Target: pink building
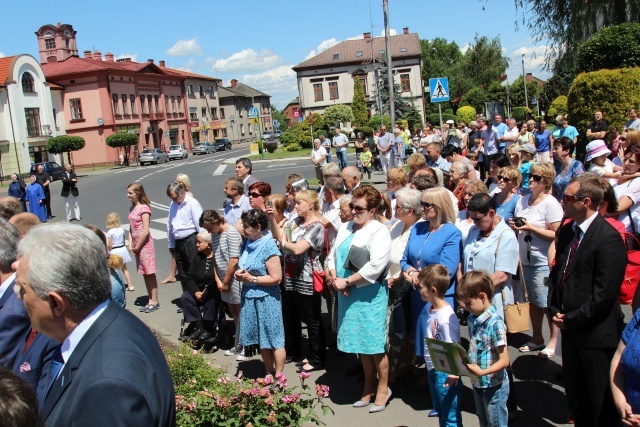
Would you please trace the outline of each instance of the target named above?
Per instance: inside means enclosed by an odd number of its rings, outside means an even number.
[[[66,131],[68,135],[82,136],[86,142],[85,148],[72,154],[75,165],[112,163],[118,159],[118,150],[106,145],[105,141],[108,136],[116,132],[135,133],[139,135],[139,145],[133,150],[141,150],[144,145],[166,149],[171,144],[185,144],[188,148],[193,145],[189,127],[184,85],[185,77],[168,69],[159,67],[151,60],[145,63],[134,62],[129,59],[114,59],[114,55],[108,52],[103,59],[101,52],[85,50],[83,59],[79,57],[76,42],[76,34],[71,25],[59,24],[42,26],[36,33],[38,40],[41,64],[47,81],[63,87],[62,101]]]

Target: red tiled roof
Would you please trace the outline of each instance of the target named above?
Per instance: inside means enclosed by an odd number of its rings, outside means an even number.
[[[293,67],[294,71],[313,68],[318,68],[349,63],[359,63],[371,62],[372,52],[377,61],[380,57],[380,51],[386,51],[385,40],[384,36],[374,38],[350,40],[344,41]],[[390,37],[391,51],[391,55],[394,60],[404,57],[421,56],[421,48],[419,38],[417,33],[401,34]],[[357,56],[358,52],[361,52],[361,56]],[[334,55],[339,55],[335,60]]]
[[[164,71],[166,71],[180,75],[184,77],[209,80],[218,81],[222,81],[221,79],[209,76],[206,76],[193,73],[181,70],[169,68],[167,67],[160,67],[162,66],[158,67]]]
[[[152,63],[122,62],[116,62],[96,60],[87,58],[81,58],[74,56],[60,62],[46,63],[41,65],[46,77],[49,79],[65,75],[111,70],[116,71],[126,71],[139,72],[145,68],[149,67],[159,72],[159,74],[174,75],[181,75],[174,70],[164,69]]]
[[[8,73],[11,62],[14,60],[15,56],[8,56],[10,57],[6,57],[0,58],[0,85],[5,84],[8,79]]]

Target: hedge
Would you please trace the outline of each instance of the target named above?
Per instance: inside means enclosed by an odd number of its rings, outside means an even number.
[[[440,126],[440,119],[439,114],[431,114],[427,116],[428,122],[434,126]],[[447,120],[453,120],[457,122],[457,116],[456,116],[452,114],[447,114],[443,112],[442,116],[442,120],[444,124]]]
[[[517,122],[521,123],[527,120],[528,114],[531,114],[531,110],[527,107],[515,107],[513,108],[512,109],[512,116]]]
[[[476,110],[474,107],[470,106],[463,106],[459,108],[458,109],[456,113],[457,118],[456,122],[461,122],[459,121],[464,120],[467,124],[468,125],[471,121],[475,120],[476,114]]]
[[[581,73],[574,80],[568,95],[569,123],[577,128],[580,134],[576,153],[581,159],[584,155],[587,142],[586,131],[592,122],[594,111],[601,111],[610,129],[612,125],[621,130],[628,119],[628,111],[632,108],[640,108],[640,68],[627,68],[614,70],[603,70],[587,73]]]
[[[640,66],[640,23],[634,22],[628,22],[623,24],[604,28],[596,33],[581,45],[578,50],[577,59],[578,71],[590,72],[602,69],[619,68],[631,68]]]

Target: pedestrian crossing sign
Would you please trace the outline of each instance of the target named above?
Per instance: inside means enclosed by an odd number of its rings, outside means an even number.
[[[444,102],[449,101],[448,78],[444,77],[434,78],[429,79],[430,92],[431,102]]]

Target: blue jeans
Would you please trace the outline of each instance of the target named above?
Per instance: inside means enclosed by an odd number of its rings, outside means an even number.
[[[486,388],[481,388],[473,387],[473,391],[477,416],[478,416],[481,427],[508,427],[508,421],[507,399],[509,395],[509,386],[508,377],[505,373],[502,384]]]
[[[330,163],[332,162],[332,153],[329,151],[327,151],[327,155],[326,160],[329,164]]]
[[[338,162],[338,164],[341,170],[342,170],[348,166],[347,159],[347,153],[346,149],[338,149],[336,151]]]
[[[429,388],[434,410],[438,412],[439,422],[439,427],[462,427],[462,422],[459,404],[461,398],[463,387],[461,378],[456,386],[445,387],[444,385],[448,375],[445,373],[436,371],[434,368],[428,371]]]

